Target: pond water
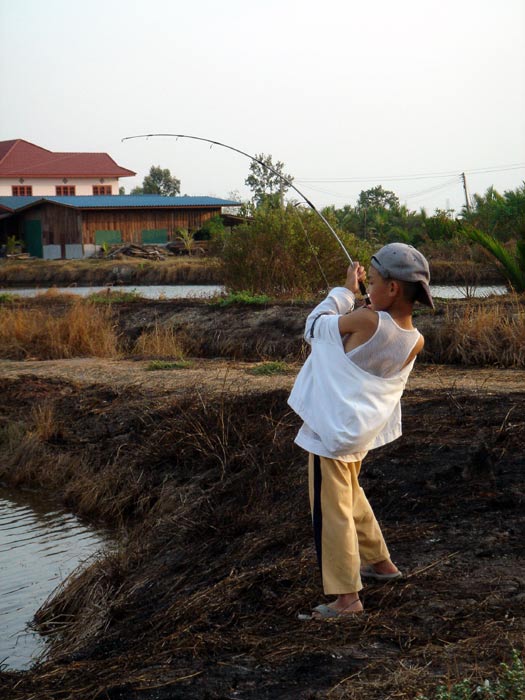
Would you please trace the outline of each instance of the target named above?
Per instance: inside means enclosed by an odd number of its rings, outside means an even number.
[[[21,670],[29,668],[39,654],[45,651],[45,639],[27,627],[37,610],[64,579],[83,562],[112,543],[109,532],[90,528],[41,493],[8,489],[0,487],[0,665],[10,669]]]
[[[222,293],[225,287],[219,285],[166,285],[132,286],[119,285],[112,287],[105,286],[89,287],[52,287],[55,292],[87,296],[92,293],[110,290],[117,292],[136,292],[139,296],[149,299],[209,298]],[[430,285],[431,292],[435,298],[458,299],[470,297],[481,298],[493,295],[502,295],[508,291],[504,285],[478,286],[467,287],[458,285]],[[16,294],[25,297],[33,297],[46,292],[49,288],[18,288],[0,289],[0,293]]]
[[[97,292],[131,292],[148,299],[156,299],[209,298],[223,292],[224,287],[220,285],[160,285],[138,286],[116,285],[114,286],[99,286],[83,287],[79,286],[65,287],[52,287],[53,292],[78,295],[84,297]],[[10,288],[0,289],[0,293],[14,294],[25,297],[33,297],[47,292],[50,288],[46,287],[34,288]]]

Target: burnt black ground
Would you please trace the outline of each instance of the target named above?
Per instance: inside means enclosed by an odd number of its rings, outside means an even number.
[[[100,560],[66,587],[40,616],[41,624],[71,616],[49,659],[29,673],[0,673],[0,688],[7,699],[99,698],[135,699],[192,698],[300,699],[304,698],[407,699],[445,679],[493,677],[514,648],[523,651],[525,590],[524,545],[525,392],[483,389],[472,391],[440,388],[408,391],[403,399],[404,435],[400,440],[368,455],[363,468],[363,486],[381,522],[393,556],[406,577],[396,584],[367,585],[363,592],[366,614],[350,619],[319,622],[296,619],[323,600],[310,530],[304,454],[292,444],[298,421],[286,406],[287,391],[274,388],[249,394],[216,396],[205,404],[190,392],[157,402],[140,390],[26,377],[6,381],[2,423],[26,422],[34,403],[52,404],[58,429],[37,445],[23,434],[20,453],[4,444],[3,479],[21,485],[60,489],[70,507],[95,518],[111,518],[110,497],[120,504],[129,542],[120,554]],[[55,474],[51,468],[59,455],[84,458],[84,474]],[[100,492],[87,500],[90,487]]]

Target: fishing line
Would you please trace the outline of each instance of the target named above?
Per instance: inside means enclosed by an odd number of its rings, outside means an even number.
[[[337,233],[326,218],[315,206],[293,183],[272,167],[258,158],[235,147],[216,141],[207,138],[189,135],[168,133],[157,133],[153,134],[148,134],[136,135],[122,138],[121,141],[136,139],[148,139],[154,137],[170,137],[178,139],[183,138],[210,143],[210,148],[215,145],[231,150],[244,156],[257,163],[271,172],[289,187],[295,191],[317,215],[323,222],[335,238],[351,265],[353,265],[353,261],[351,257]],[[365,303],[369,303],[365,284],[360,280],[359,285],[361,293],[365,299]]]
[[[317,254],[314,246],[312,242],[302,221],[299,211],[297,209],[297,219],[302,229],[306,239],[312,251],[314,258],[316,261],[322,276],[325,282],[327,290],[330,286],[330,285],[322,267],[321,263]],[[301,203],[294,204],[294,208],[298,209],[297,208]]]

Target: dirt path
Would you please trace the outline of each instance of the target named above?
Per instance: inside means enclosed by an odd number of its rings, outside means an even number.
[[[0,377],[11,378],[33,375],[42,378],[50,378],[88,385],[95,384],[110,385],[114,388],[138,388],[142,393],[162,395],[187,391],[191,387],[212,392],[225,390],[235,393],[242,393],[280,388],[290,389],[301,364],[297,363],[289,364],[289,372],[269,376],[255,375],[250,371],[264,363],[230,361],[226,360],[195,360],[189,368],[148,371],[149,361],[112,360],[97,358],[76,358],[70,359],[39,361],[35,360],[21,361],[0,360]],[[525,370],[490,368],[466,368],[438,365],[420,365],[415,368],[408,382],[407,391],[436,389],[454,391],[470,391],[483,394],[520,392],[525,390]]]

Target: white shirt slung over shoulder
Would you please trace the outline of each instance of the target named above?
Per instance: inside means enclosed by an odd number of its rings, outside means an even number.
[[[368,451],[393,441],[401,435],[401,412],[400,399],[415,361],[403,366],[421,336],[417,330],[406,330],[399,327],[387,312],[378,312],[378,326],[373,336],[365,343],[346,353],[338,325],[339,316],[354,310],[355,295],[345,287],[338,287],[331,290],[326,299],[317,306],[307,318],[304,337],[311,346],[311,352],[295,381],[288,403],[304,422],[295,439],[296,444],[307,451],[317,455],[349,462],[362,460]]]

